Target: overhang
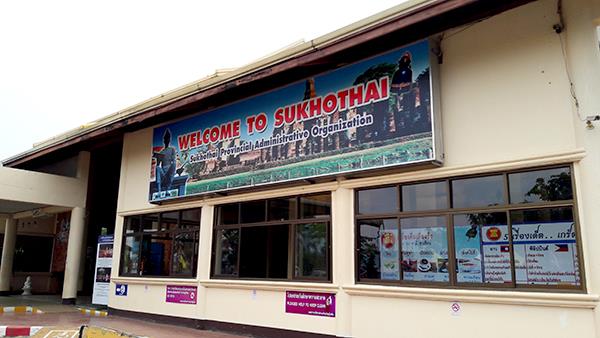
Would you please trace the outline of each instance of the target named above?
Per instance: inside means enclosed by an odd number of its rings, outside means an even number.
[[[310,41],[293,46],[237,69],[217,72],[213,75],[148,100],[35,145],[32,149],[7,159],[3,162],[5,166],[17,167],[32,161],[39,161],[48,155],[68,151],[85,150],[92,143],[121,135],[125,132],[143,128],[172,119],[207,110],[310,76],[413,41],[427,37],[464,24],[483,19],[531,1],[527,0],[412,0]]]
[[[47,206],[57,206],[70,208],[75,207],[85,207],[85,203],[87,190],[87,182],[82,179],[73,178],[30,171],[11,168],[0,167],[0,214],[11,214],[34,209],[38,209]]]

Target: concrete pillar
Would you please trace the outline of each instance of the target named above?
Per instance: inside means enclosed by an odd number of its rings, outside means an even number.
[[[62,294],[63,304],[75,304],[80,282],[80,272],[83,268],[85,257],[83,250],[86,240],[85,236],[86,232],[85,212],[85,208],[81,207],[74,207],[71,212],[70,227],[67,250],[67,256],[65,268],[65,274],[63,284],[63,292]],[[90,153],[85,151],[81,151],[78,156],[77,173],[76,178],[82,182],[84,191],[82,195],[87,196],[87,190],[89,173],[90,157]]]
[[[210,274],[211,264],[210,260],[212,250],[211,247],[212,245],[214,213],[215,207],[212,205],[204,205],[201,210],[199,246],[199,250],[197,266],[197,275],[200,280],[206,280],[210,279]],[[206,296],[206,287],[200,286],[198,289],[198,305],[197,309],[198,319],[207,319]]]
[[[81,254],[82,248],[84,244],[85,210],[84,208],[76,207],[72,209],[70,221],[70,228],[68,242],[66,263],[62,297],[63,304],[75,304],[77,294],[79,274],[82,259],[84,259]]]
[[[11,217],[6,219],[5,226],[4,238],[3,247],[0,265],[0,295],[4,294],[8,294],[10,291],[10,283],[12,275],[13,265],[13,261],[14,251],[16,239],[16,233],[17,229],[16,224],[16,220]]]
[[[89,181],[90,153],[85,151],[79,153],[78,157],[77,178],[83,181],[87,193],[88,179]],[[83,243],[81,247],[81,257],[83,257],[80,261],[78,279],[78,284],[77,291],[83,291],[84,280],[86,249],[86,245],[88,229],[87,226],[84,226],[83,237]]]
[[[332,194],[332,263],[333,283],[340,286],[354,284],[354,261],[348,257],[354,257],[353,245],[354,241],[354,220],[353,189],[339,188]],[[340,288],[336,295],[336,336],[341,337],[351,337],[352,325],[352,309],[350,296]]]
[[[82,237],[83,238],[82,243],[80,256],[81,258],[79,268],[78,281],[78,285],[77,290],[79,291],[83,291],[84,281],[85,268],[85,264],[87,253],[87,238],[89,227],[84,225],[84,229]]]

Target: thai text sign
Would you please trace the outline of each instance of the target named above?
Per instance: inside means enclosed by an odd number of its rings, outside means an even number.
[[[286,313],[290,313],[310,315],[331,317],[335,317],[335,294],[325,293],[304,292],[294,291],[286,291]]]
[[[187,304],[197,304],[197,286],[188,286],[170,285],[166,285],[166,302],[174,303]]]
[[[282,88],[154,129],[153,140],[150,192],[149,200],[154,201],[178,197],[345,173],[434,160],[434,153],[429,42],[423,41],[406,47],[291,84]]]
[[[573,222],[543,222],[520,224],[516,223],[512,225],[512,242],[515,267],[516,284],[565,285],[580,285],[580,280],[575,228]],[[455,233],[457,253],[457,278],[459,282],[511,283],[512,279],[509,231],[507,225],[483,225],[480,232],[473,233],[473,239],[463,235],[471,228],[465,225],[457,225],[455,229]]]

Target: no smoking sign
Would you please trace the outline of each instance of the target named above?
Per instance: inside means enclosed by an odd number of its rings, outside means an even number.
[[[462,306],[460,302],[452,302],[450,305],[451,315],[456,316],[460,316],[462,310]]]

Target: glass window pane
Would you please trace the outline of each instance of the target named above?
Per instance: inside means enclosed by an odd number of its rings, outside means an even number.
[[[125,233],[128,234],[141,231],[140,230],[140,216],[133,216],[129,217],[126,217],[124,223]]]
[[[268,200],[268,221],[280,221],[294,219],[296,218],[296,213],[297,207],[296,198],[282,198],[278,199],[274,199]]]
[[[562,285],[581,286],[575,225],[573,221],[572,208],[567,208],[554,208],[517,211],[511,212],[516,279],[516,284],[543,285]]]
[[[166,231],[171,230],[176,228],[178,223],[179,212],[177,211],[172,211],[174,212],[169,212],[161,213],[160,226],[160,231]]]
[[[518,173],[509,174],[510,199],[512,203],[529,203],[546,201],[569,200],[573,198],[570,168],[566,167],[564,168],[559,168]]]
[[[449,282],[448,263],[448,255],[447,226],[445,217],[440,216],[438,217],[427,217],[407,218],[401,219],[401,236],[402,258],[403,280],[412,281]]]
[[[263,222],[266,220],[265,213],[265,206],[266,200],[261,200],[259,201],[255,201],[245,202],[241,203],[241,218],[240,223],[248,223]]]
[[[496,213],[461,214],[454,216],[454,234],[457,277],[457,282],[462,283],[512,283],[511,262],[506,212]]]
[[[323,279],[327,279],[328,275],[327,262],[327,223],[313,223],[311,224],[298,224],[295,228],[295,271],[294,273],[296,277],[314,277]]]
[[[139,274],[139,270],[138,263],[139,265],[140,245],[140,241],[138,236],[126,236],[124,246],[122,250],[122,254],[120,264],[122,274]]]
[[[289,225],[277,225],[275,226],[269,226],[268,241],[268,274],[267,278],[279,278],[284,279],[288,277],[288,249],[291,244],[289,241]]]
[[[267,226],[245,227],[241,228],[240,253],[240,264],[239,271],[240,277],[261,278],[287,278],[287,269],[289,229],[289,225],[275,225],[273,226]]]
[[[432,182],[428,183],[402,186],[402,211],[415,211],[448,209],[447,186],[447,182]]]
[[[190,229],[195,228],[200,226],[200,213],[201,209],[199,208],[197,209],[192,209],[181,211],[181,213],[180,228],[185,229]]]
[[[358,193],[358,210],[359,214],[377,214],[398,212],[398,191],[397,187],[386,187],[376,189],[360,190]]]
[[[141,265],[142,275],[161,276],[168,276],[169,274],[171,262],[171,235],[167,233],[168,234],[147,234],[143,235]]]
[[[216,251],[215,262],[215,275],[236,275],[237,273],[238,254],[239,234],[239,229],[225,229],[217,231]]]
[[[154,232],[159,230],[158,214],[155,213],[153,214],[142,215],[142,228],[144,232]]]
[[[327,192],[327,194],[304,196],[300,198],[301,208],[301,212],[302,218],[327,217],[329,217],[331,212],[331,194]]]
[[[227,225],[228,224],[239,224],[239,203],[232,203],[234,204],[229,204],[218,206],[219,224]]]
[[[195,258],[197,257],[197,253],[195,251],[195,242],[197,239],[197,232],[186,232],[184,233],[178,233],[174,235],[173,243],[172,266],[171,272],[174,274],[193,274]]]
[[[504,190],[503,175],[497,175],[495,176],[491,176],[462,179],[452,181],[452,186],[453,208],[460,208],[483,207],[505,204],[504,197]]]
[[[358,225],[359,229],[359,278],[393,280],[400,280],[400,274],[399,252],[398,229],[398,223],[397,219],[378,219],[374,220],[360,220]]]

